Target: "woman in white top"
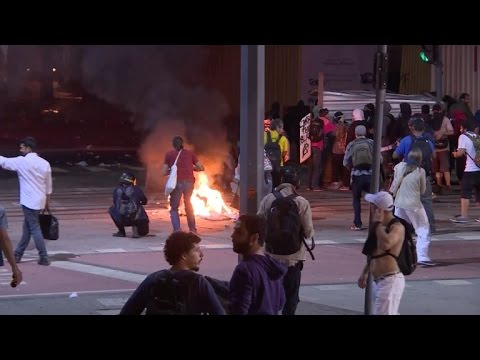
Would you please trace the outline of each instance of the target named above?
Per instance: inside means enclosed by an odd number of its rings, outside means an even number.
[[[394,179],[390,188],[390,191],[393,195],[395,199],[394,203],[395,207],[395,216],[399,217],[411,223],[414,228],[417,235],[417,254],[418,264],[429,266],[434,265],[428,255],[428,250],[430,242],[430,227],[426,213],[421,201],[421,194],[425,193],[426,185],[426,179],[425,170],[420,167],[422,159],[422,152],[418,149],[414,149],[409,152],[407,162],[401,162],[394,167]]]

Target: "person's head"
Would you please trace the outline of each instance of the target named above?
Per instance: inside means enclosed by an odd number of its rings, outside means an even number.
[[[375,113],[375,107],[373,103],[369,103],[365,105],[363,110],[364,112],[365,117],[373,117]]]
[[[179,136],[175,136],[172,140],[172,144],[174,148],[178,151],[181,151],[179,150],[183,149],[183,138]]]
[[[37,143],[34,137],[26,137],[20,141],[20,152],[24,155],[29,154],[27,153],[35,152],[37,147]]]
[[[359,121],[364,120],[364,115],[363,110],[359,109],[354,109],[352,113],[352,120],[355,121]]]
[[[371,203],[375,208],[376,209],[383,211],[385,213],[390,213],[390,215],[394,215],[392,213],[394,209],[394,205],[393,198],[391,194],[385,191],[379,191],[379,192],[372,194],[366,194],[365,196],[365,200]]]
[[[355,127],[355,135],[358,139],[358,137],[362,137],[366,136],[366,127],[363,125],[359,125]]]
[[[283,134],[283,121],[280,119],[274,119],[273,121],[272,119],[270,126],[270,130],[275,131],[276,131],[280,134]]]
[[[425,124],[421,114],[414,114],[410,120],[409,123],[409,125],[412,131],[416,133],[423,133],[423,132],[425,128]]]
[[[344,116],[343,112],[338,111],[336,112],[335,113],[333,119],[335,123],[343,122],[344,120]]]
[[[300,180],[301,176],[300,167],[295,162],[291,161],[287,161],[281,171],[281,182],[283,183],[287,183],[291,184],[296,188],[298,188],[300,184]]]
[[[468,106],[470,99],[470,95],[467,93],[462,93],[459,98],[459,101],[466,103]]]
[[[442,105],[439,103],[435,103],[437,104],[434,104],[432,108],[432,112],[442,112],[443,110]]]
[[[166,261],[171,265],[185,270],[199,271],[199,267],[203,257],[203,253],[200,248],[199,244],[201,241],[200,237],[193,233],[189,232],[178,231],[172,233],[167,239],[164,246],[164,253]]]
[[[134,174],[127,172],[125,172],[120,176],[119,181],[120,184],[129,185],[136,185],[136,178]]]
[[[320,109],[319,113],[319,117],[327,117],[329,113],[329,110],[327,108],[324,108]]]
[[[421,109],[421,113],[424,114],[429,114],[430,112],[430,106],[427,104],[423,104],[425,105],[422,105]]]
[[[407,161],[407,166],[415,167],[419,167],[422,163],[422,150],[418,149],[420,148],[416,148],[409,151]]]
[[[233,245],[234,252],[240,254],[245,255],[253,253],[260,249],[264,245],[265,227],[265,220],[260,216],[253,214],[242,214],[235,224],[234,231],[231,236]]]
[[[462,133],[466,131],[473,132],[475,128],[475,123],[472,121],[468,119],[465,119],[461,121],[460,126],[460,130]]]

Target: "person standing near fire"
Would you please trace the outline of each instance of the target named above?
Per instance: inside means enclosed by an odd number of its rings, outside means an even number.
[[[178,210],[182,196],[184,201],[187,220],[189,231],[195,233],[197,232],[193,207],[190,200],[193,192],[195,179],[193,171],[204,171],[204,167],[193,152],[187,149],[184,149],[183,138],[179,136],[175,136],[172,140],[172,144],[174,149],[166,153],[164,163],[162,169],[162,175],[167,176],[175,162],[177,167],[177,183],[175,188],[170,195],[170,215],[173,228],[173,231],[179,231],[181,230]]]

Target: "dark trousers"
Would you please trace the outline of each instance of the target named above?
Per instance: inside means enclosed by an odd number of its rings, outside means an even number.
[[[359,176],[352,176],[352,195],[353,199],[354,219],[354,225],[358,227],[362,227],[361,214],[361,203],[362,191],[370,192],[371,175],[361,175]]]
[[[109,213],[113,221],[121,233],[125,233],[125,226],[135,226],[137,229],[138,235],[143,236],[147,235],[149,232],[149,221],[145,219],[143,220],[135,220],[133,221],[120,215],[116,209],[112,206],[109,210]]]
[[[322,170],[323,166],[322,155],[322,150],[316,147],[312,147],[312,154],[309,160],[309,169],[308,173],[309,183],[308,182],[309,187],[313,189],[316,188],[320,188],[322,183]]]
[[[301,272],[303,268],[303,261],[299,261],[293,266],[288,267],[288,270],[284,278],[283,284],[284,286],[286,301],[285,305],[282,311],[282,315],[295,315],[296,309],[299,302],[299,291],[301,279]]]
[[[344,154],[332,154],[333,164],[332,162],[333,168],[333,181],[337,182],[341,182],[343,186],[349,186],[350,184],[350,172],[347,168],[343,166],[343,162]]]

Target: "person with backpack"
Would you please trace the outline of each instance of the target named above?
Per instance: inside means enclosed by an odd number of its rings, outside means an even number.
[[[362,191],[369,192],[372,174],[373,152],[373,139],[366,139],[366,127],[362,125],[355,126],[356,139],[348,144],[346,148],[343,164],[347,169],[351,170],[351,184],[353,201],[354,217],[353,225],[349,229],[357,231],[362,230],[361,211],[361,201]]]
[[[435,174],[438,191],[437,192],[444,195],[451,194],[450,158],[450,149],[448,137],[454,135],[454,130],[450,121],[446,116],[442,108],[441,104],[438,103],[433,105],[432,110],[433,110],[432,121],[432,129],[435,141],[434,143],[436,156],[433,160],[432,171]],[[443,189],[443,178],[445,178],[446,187]]]
[[[177,231],[171,234],[167,239],[164,246],[164,253],[166,261],[171,265],[170,269],[161,270],[148,275],[129,298],[121,310],[119,315],[140,315],[146,308],[146,315],[199,315],[203,314],[216,315],[225,315],[225,310],[210,283],[205,277],[197,273],[200,268],[200,264],[203,258],[203,253],[200,247],[201,238],[190,232]]]
[[[307,249],[314,260],[312,252],[314,246],[313,237],[314,233],[312,213],[308,200],[298,194],[296,190],[299,186],[301,176],[299,166],[292,162],[287,162],[284,167],[282,175],[282,184],[277,187],[273,193],[269,194],[261,200],[257,214],[266,220],[265,252],[281,262],[289,268],[283,280],[286,301],[282,311],[282,315],[294,315],[299,301],[299,291],[301,280],[301,273],[306,256]],[[309,247],[305,239],[313,239]]]
[[[426,137],[423,134],[425,128],[423,119],[420,114],[414,114],[410,123],[410,130],[412,134],[402,138],[398,146],[393,153],[393,159],[400,159],[406,162],[410,151],[415,148],[419,148],[422,154],[422,158],[421,167],[425,170],[426,180],[426,188],[421,197],[421,201],[427,214],[431,234],[436,231],[435,219],[433,210],[432,199],[431,172],[432,174],[432,158],[435,157],[434,147],[434,143]]]
[[[277,187],[280,183],[281,177],[281,172],[284,162],[288,160],[289,152],[289,142],[286,136],[284,136],[283,123],[279,118],[271,121],[270,131],[264,132],[264,149],[271,163],[272,169],[271,176],[272,174],[272,184],[273,188]]]
[[[111,234],[115,237],[126,237],[125,227],[130,226],[132,227],[132,238],[139,238],[148,234],[149,230],[149,218],[145,211],[143,206],[147,204],[148,200],[141,188],[136,185],[136,177],[132,174],[127,172],[122,174],[119,180],[119,184],[113,192],[113,204],[109,209],[109,213],[113,221],[118,228],[118,232]]]
[[[478,191],[480,190],[480,137],[476,134],[474,132],[475,125],[473,121],[467,119],[462,122],[460,126],[460,130],[461,134],[458,141],[458,150],[451,152],[455,158],[466,156],[466,163],[461,182],[461,215],[451,219],[452,222],[459,223],[466,223],[470,221],[468,217],[469,204],[471,195],[474,188]],[[475,220],[480,223],[480,218]]]
[[[367,262],[358,280],[358,286],[363,289],[366,287],[369,273],[373,276],[374,294],[374,302],[373,315],[398,315],[398,311],[405,285],[405,276],[414,271],[416,264],[415,246],[412,240],[411,232],[403,219],[396,218],[393,214],[394,207],[393,198],[388,192],[381,191],[374,194],[367,194],[364,199],[373,204],[372,224],[369,229],[369,235],[362,250],[363,254],[367,256]]]
[[[421,150],[417,148],[410,151],[408,157],[407,162],[401,162],[394,167],[394,179],[390,188],[390,193],[392,193],[394,198],[395,212],[395,216],[403,219],[409,222],[413,227],[417,235],[417,256],[419,265],[428,266],[435,266],[429,257],[430,233],[428,218],[421,202],[421,194],[425,193],[426,185],[426,181],[425,170],[420,167],[422,156]]]

